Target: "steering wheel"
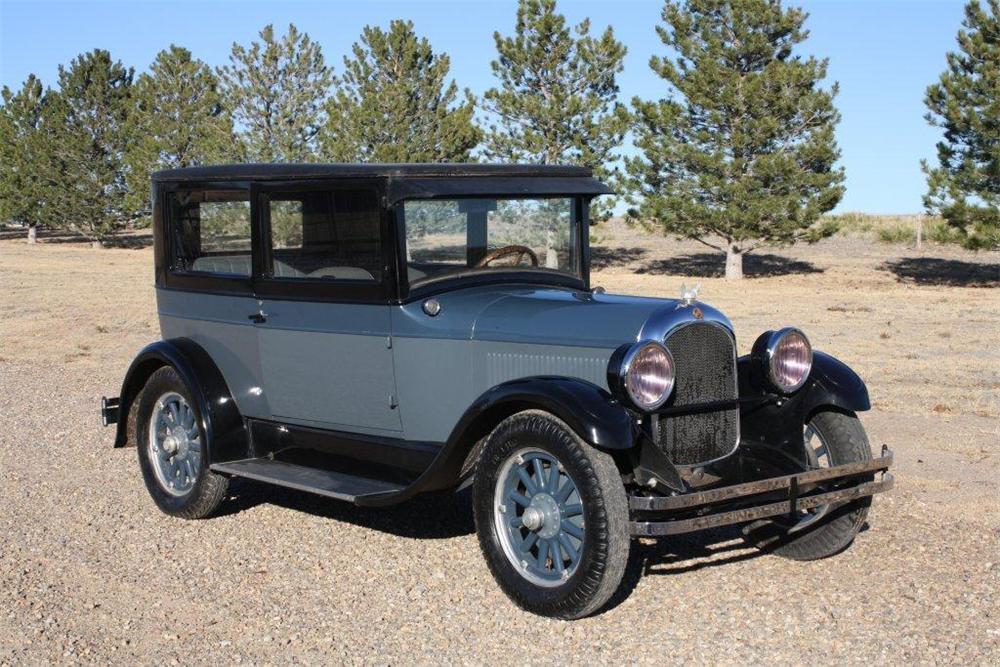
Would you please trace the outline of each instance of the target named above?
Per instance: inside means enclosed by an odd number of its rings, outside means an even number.
[[[478,262],[476,266],[478,268],[486,267],[496,260],[512,255],[517,255],[514,265],[519,264],[524,256],[528,256],[531,261],[532,267],[539,267],[539,260],[537,255],[531,248],[521,245],[511,245],[499,248],[489,253]]]

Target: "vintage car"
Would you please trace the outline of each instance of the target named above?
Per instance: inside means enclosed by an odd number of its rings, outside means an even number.
[[[472,484],[473,511],[483,555],[498,584],[516,604],[537,614],[578,618],[602,608],[622,582],[632,538],[666,536],[725,525],[758,547],[798,560],[827,557],[847,548],[866,519],[872,494],[891,487],[889,451],[874,459],[857,413],[870,408],[866,385],[844,363],[814,350],[800,329],[780,328],[760,334],[749,355],[738,357],[732,322],[689,290],[677,298],[620,297],[591,286],[588,211],[592,199],[610,190],[582,167],[513,165],[245,165],[170,169],[153,175],[155,286],[162,339],[141,350],[127,371],[119,396],[101,400],[104,424],[117,423],[116,447],[135,443],[146,488],[161,511],[186,519],[208,517],[224,502],[230,477],[247,478],[376,508],[395,505],[422,493],[454,490]]]

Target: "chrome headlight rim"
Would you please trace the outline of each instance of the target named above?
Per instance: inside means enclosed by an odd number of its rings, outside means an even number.
[[[641,412],[648,413],[654,412],[665,404],[673,393],[676,381],[676,365],[672,353],[661,341],[647,339],[624,345],[612,356],[609,365],[609,384],[615,393],[630,407]],[[628,380],[637,360],[642,352],[651,349],[663,354],[668,363],[669,375],[666,388],[657,400],[649,403],[644,403],[637,399],[629,388]]]
[[[769,384],[780,393],[788,395],[794,393],[805,385],[811,373],[813,362],[813,350],[810,340],[802,330],[795,327],[787,327],[764,334],[765,339],[763,360],[764,372]],[[808,362],[805,371],[795,385],[781,385],[777,379],[776,363],[780,360],[778,356],[781,344],[793,335],[800,337],[805,344],[808,352]]]

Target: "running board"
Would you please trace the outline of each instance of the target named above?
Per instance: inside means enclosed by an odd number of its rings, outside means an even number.
[[[211,464],[210,469],[215,472],[259,481],[355,503],[364,497],[398,493],[405,487],[393,483],[337,472],[323,470],[261,458],[222,463]]]

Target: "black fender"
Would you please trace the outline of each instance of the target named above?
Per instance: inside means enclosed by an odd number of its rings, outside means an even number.
[[[245,458],[251,456],[245,424],[222,374],[208,353],[198,344],[188,338],[176,338],[154,342],[142,349],[132,362],[125,376],[120,395],[120,412],[117,424],[115,448],[128,445],[130,413],[139,394],[151,375],[161,367],[170,366],[175,369],[191,393],[206,440],[209,463]]]
[[[741,407],[741,453],[772,462],[777,466],[765,474],[785,474],[800,470],[805,463],[802,435],[805,425],[814,413],[826,409],[855,412],[868,411],[871,406],[866,385],[852,369],[831,355],[814,351],[811,373],[802,388],[790,395],[777,394],[766,384],[762,362],[751,354],[738,359],[739,388]]]
[[[589,444],[604,450],[622,450],[634,447],[637,441],[638,427],[632,414],[601,387],[581,379],[551,376],[536,376],[506,382],[490,389],[474,401],[460,419],[432,464],[415,482],[398,494],[367,499],[365,504],[376,505],[397,503],[421,492],[452,487],[459,482],[463,465],[475,446],[504,419],[520,411],[534,409],[547,411],[563,421]]]

